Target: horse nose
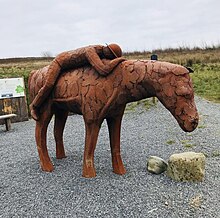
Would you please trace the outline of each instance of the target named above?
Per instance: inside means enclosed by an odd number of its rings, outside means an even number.
[[[197,127],[198,123],[198,118],[193,118],[191,121],[192,127],[195,129]]]

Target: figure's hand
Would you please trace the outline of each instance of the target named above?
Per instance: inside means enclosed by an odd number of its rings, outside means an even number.
[[[110,73],[118,64],[126,60],[124,57],[118,57],[120,58],[116,58],[112,60],[111,60],[109,64],[105,65],[105,71],[104,69],[105,74],[103,75],[106,75]]]
[[[120,58],[116,58],[110,61],[111,62],[107,61],[104,60],[103,65],[102,69],[101,66],[98,70],[99,74],[105,76],[109,74],[118,64],[126,60],[124,57],[118,57]]]
[[[127,59],[123,57],[120,57],[115,59],[118,60],[118,64],[119,63],[123,61],[127,60]]]
[[[116,58],[110,61],[110,64],[115,66],[122,62],[126,60],[124,57],[118,57],[120,58]]]

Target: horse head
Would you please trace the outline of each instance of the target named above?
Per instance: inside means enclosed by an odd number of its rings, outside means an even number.
[[[191,132],[197,127],[199,118],[196,106],[194,100],[194,93],[193,88],[192,81],[189,74],[190,72],[188,69],[182,66],[165,62],[151,61],[151,64],[147,64],[147,70],[148,74],[147,83],[151,85],[155,93],[154,93],[160,101],[171,113],[175,118],[182,129],[187,132]]]

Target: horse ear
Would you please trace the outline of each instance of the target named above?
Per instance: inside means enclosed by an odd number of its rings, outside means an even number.
[[[184,67],[190,72],[188,73],[193,73],[195,71],[191,68],[186,66]]]

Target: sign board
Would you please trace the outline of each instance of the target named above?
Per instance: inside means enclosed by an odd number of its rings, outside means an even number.
[[[21,97],[25,96],[25,89],[24,82],[23,78],[7,78],[3,79],[0,79],[0,99],[6,98],[10,98]]]

